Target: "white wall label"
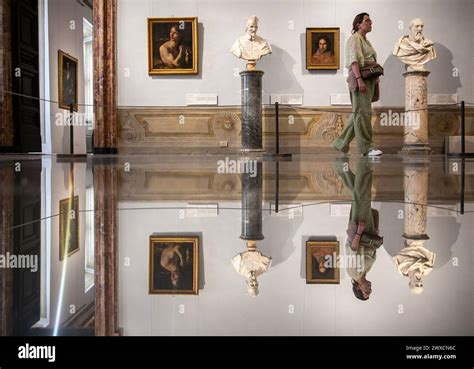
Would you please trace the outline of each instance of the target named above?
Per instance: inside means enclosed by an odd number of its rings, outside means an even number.
[[[218,95],[216,94],[186,94],[186,104],[187,106],[198,105],[218,105]]]
[[[270,104],[275,104],[277,101],[279,104],[292,105],[302,105],[303,103],[303,95],[301,94],[271,94],[270,97]]]

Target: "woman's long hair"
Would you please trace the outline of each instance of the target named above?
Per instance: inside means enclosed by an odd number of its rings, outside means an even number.
[[[353,34],[357,32],[358,30],[358,24],[362,23],[364,16],[369,16],[369,14],[364,12],[363,13],[357,14],[354,19],[353,22],[353,27],[351,33]]]

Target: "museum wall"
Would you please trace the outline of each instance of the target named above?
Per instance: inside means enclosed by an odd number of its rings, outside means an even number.
[[[83,17],[92,23],[92,10],[85,6],[81,6],[76,0],[48,0],[49,34],[48,33],[49,50],[49,74],[50,100],[54,101],[58,101],[58,50],[61,50],[79,60],[78,67],[78,104],[84,104],[83,33]],[[57,118],[57,114],[69,114],[67,110],[59,109],[58,103],[49,103],[50,115],[50,122],[46,121],[45,127],[47,131],[45,137],[47,141],[43,141],[43,153],[54,153],[58,154],[70,152],[69,139],[69,127],[56,125]],[[87,128],[83,126],[76,126],[74,129],[74,153],[86,153],[86,132]],[[84,106],[78,106],[78,113],[84,113]],[[72,22],[74,22],[74,29],[71,29]]]
[[[244,68],[244,62],[234,57],[229,51],[235,39],[244,34],[246,17],[255,13],[260,19],[259,34],[268,40],[274,52],[257,64],[265,73],[263,81],[263,102],[269,104],[269,94],[290,93],[303,94],[303,105],[308,106],[330,106],[330,94],[346,94],[347,90],[343,69],[344,65],[344,45],[349,36],[354,15],[362,11],[369,12],[374,22],[374,30],[368,36],[378,53],[378,60],[384,67],[386,72],[382,82],[381,106],[403,106],[403,66],[391,53],[393,46],[400,36],[408,33],[408,25],[411,18],[422,17],[425,22],[425,36],[435,41],[438,58],[430,63],[429,93],[458,94],[459,100],[474,101],[474,81],[473,77],[474,59],[472,16],[474,12],[474,3],[470,0],[422,0],[418,1],[398,0],[391,1],[361,0],[307,0],[299,1],[281,0],[277,1],[261,0],[257,1],[243,0],[177,0],[173,1],[145,0],[118,0],[118,103],[120,107],[141,106],[184,106],[186,93],[217,93],[220,105],[240,105],[240,78],[237,72]],[[147,17],[172,17],[197,16],[199,23],[199,74],[186,76],[148,76]],[[341,69],[336,72],[328,71],[307,71],[305,67],[305,27],[341,27]],[[68,37],[60,32],[59,37]],[[403,29],[398,28],[402,21]],[[452,72],[456,67],[458,74]]]
[[[265,214],[263,225],[264,240],[259,243],[259,251],[273,258],[272,265],[267,273],[259,277],[260,295],[254,299],[246,295],[245,279],[233,269],[229,259],[246,248],[240,238],[240,202],[220,202],[219,216],[212,218],[181,218],[178,210],[158,210],[159,207],[186,207],[187,202],[130,202],[122,201],[119,206],[119,260],[128,262],[119,262],[119,324],[124,330],[124,335],[466,335],[473,330],[471,317],[474,306],[467,287],[458,282],[474,278],[472,270],[473,254],[467,246],[473,237],[472,225],[473,215],[429,217],[427,232],[431,239],[425,245],[437,255],[434,270],[424,278],[425,292],[416,296],[409,290],[408,279],[399,275],[391,259],[403,246],[403,221],[397,218],[398,210],[403,209],[403,204],[374,202],[374,207],[380,210],[380,228],[385,241],[368,276],[372,283],[373,293],[368,301],[362,302],[354,297],[348,275],[342,270],[340,285],[307,285],[305,281],[305,264],[304,241],[311,236],[336,236],[340,243],[343,255],[347,216],[329,216],[329,205],[304,206],[303,217],[292,218]],[[202,246],[201,289],[198,296],[148,295],[148,264],[149,236],[153,233],[174,231],[201,234]],[[455,315],[457,319],[438,319]],[[231,211],[222,208],[237,208]]]
[[[86,181],[86,164],[74,164],[74,195],[79,197],[79,250],[61,262],[59,258],[59,249],[60,245],[59,234],[59,205],[60,201],[69,197],[69,164],[61,164],[51,163],[48,158],[49,163],[46,167],[46,174],[49,178],[51,186],[46,199],[49,203],[51,220],[45,222],[49,232],[50,242],[46,244],[51,246],[48,255],[50,255],[50,293],[49,297],[50,309],[50,327],[54,326],[59,304],[61,316],[59,320],[61,324],[73,316],[70,310],[73,304],[76,313],[83,307],[94,301],[94,288],[90,289],[86,294],[85,289],[86,221]],[[62,289],[61,283],[64,278],[64,285]]]

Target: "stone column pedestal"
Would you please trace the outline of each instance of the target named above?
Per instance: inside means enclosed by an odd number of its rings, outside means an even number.
[[[241,77],[241,102],[242,124],[241,134],[242,150],[244,152],[263,152],[262,127],[262,77],[264,73],[263,71],[243,71],[240,73]]]
[[[427,83],[427,78],[430,72],[428,71],[408,71],[403,74],[405,81],[405,109],[404,132],[404,142],[401,154],[428,155],[431,151],[428,138],[428,106]]]
[[[264,239],[262,231],[263,214],[262,213],[262,194],[263,190],[262,183],[262,162],[257,162],[256,174],[253,178],[250,173],[243,173],[242,176],[242,232],[240,238],[244,240],[251,240],[255,241]]]

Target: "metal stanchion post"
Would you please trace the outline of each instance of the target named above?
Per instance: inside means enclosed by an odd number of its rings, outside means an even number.
[[[292,154],[280,154],[280,136],[279,115],[279,103],[275,101],[275,144],[276,148],[275,149],[275,153],[271,154],[265,154],[264,157],[268,158],[271,160],[291,160],[292,156]]]

